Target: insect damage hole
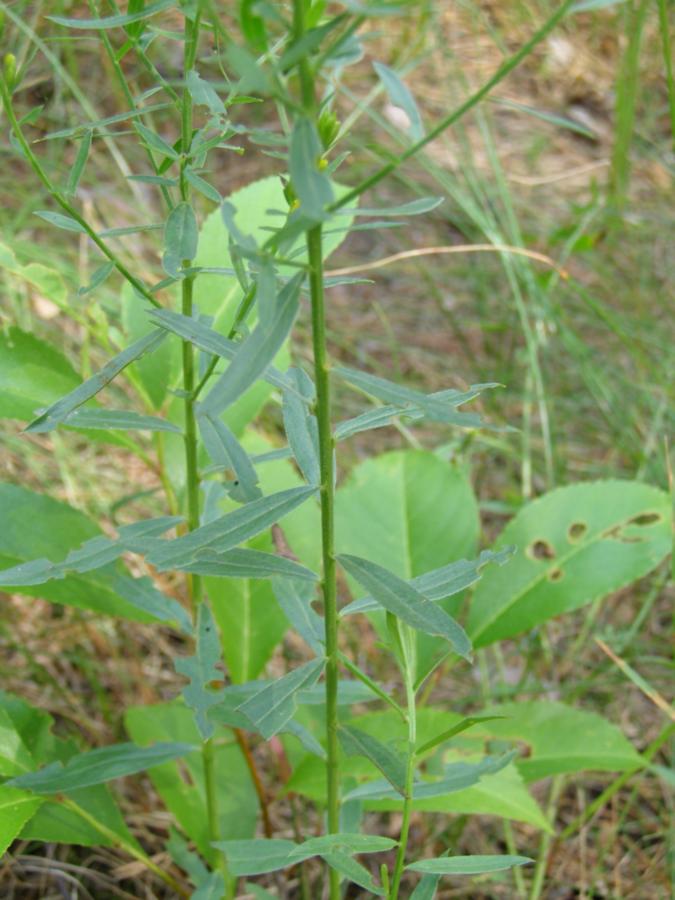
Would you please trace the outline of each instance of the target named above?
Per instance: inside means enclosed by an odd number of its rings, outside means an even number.
[[[547,540],[539,539],[530,544],[527,553],[531,558],[539,560],[547,560],[554,559],[556,555],[553,547]]]
[[[630,525],[645,526],[656,523],[662,519],[661,515],[657,513],[645,513],[636,516],[629,520],[628,524]]]
[[[562,569],[558,568],[553,568],[548,574],[548,580],[552,582],[556,582],[560,581],[564,577],[564,573]]]
[[[568,540],[572,543],[579,541],[584,537],[588,529],[586,523],[582,522],[573,522],[568,529]]]

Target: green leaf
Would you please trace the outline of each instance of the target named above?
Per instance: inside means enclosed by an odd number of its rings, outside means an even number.
[[[219,204],[222,202],[222,198],[218,190],[188,166],[184,171],[186,180],[197,190],[209,199]]]
[[[400,407],[399,415],[406,415],[409,408],[413,418],[418,418],[419,414],[434,421],[457,425],[462,427],[475,428],[484,425],[479,415],[456,412],[456,407],[475,396],[477,392],[462,393],[453,391],[434,395],[426,395],[414,390],[399,386],[385,379],[342,366],[335,366],[332,371],[349,383],[384,402],[395,404]]]
[[[239,16],[242,32],[248,44],[258,53],[263,53],[267,48],[267,41],[266,28],[264,18],[255,12],[255,7],[258,0],[240,0],[239,5]]]
[[[296,120],[291,137],[289,157],[289,169],[294,190],[300,202],[300,211],[303,217],[312,222],[319,223],[327,218],[325,207],[334,200],[333,191],[329,177],[318,168],[323,149],[314,124],[307,118],[301,117]]]
[[[215,728],[208,718],[208,710],[219,701],[218,693],[210,687],[211,682],[221,680],[222,674],[216,666],[220,659],[220,644],[214,620],[208,604],[204,601],[199,606],[196,629],[196,651],[194,656],[187,658],[177,658],[174,663],[177,672],[190,679],[190,683],[182,692],[185,701],[195,714],[195,720],[203,740],[211,739]]]
[[[490,721],[503,717],[497,716],[470,716],[463,719],[453,726],[445,731],[435,736],[415,750],[415,756],[420,757],[436,747],[475,725],[486,721]]]
[[[202,752],[192,752],[178,762],[169,762],[149,770],[149,778],[169,811],[185,834],[193,841],[201,854],[212,869],[216,864],[216,854],[210,843]],[[248,838],[254,835],[258,813],[258,802],[247,765],[238,746],[232,740],[231,732],[219,726],[214,737],[214,764],[216,787],[218,798],[218,831],[225,839]],[[148,706],[133,707],[125,712],[125,721],[128,732],[136,743],[141,744],[157,741],[178,741],[200,746],[201,740],[192,712],[180,700]]]
[[[532,859],[523,856],[503,855],[474,855],[470,856],[442,857],[431,859],[426,859],[406,866],[406,870],[439,875],[477,875],[506,870],[515,867],[533,863]]]
[[[66,194],[71,197],[75,195],[88,158],[92,140],[92,130],[87,130],[81,140],[77,155],[69,176],[66,188]]]
[[[19,836],[26,823],[30,821],[43,803],[43,799],[32,794],[6,785],[0,785],[0,857],[2,857],[14,839]]]
[[[5,591],[30,595],[100,613],[148,622],[151,616],[143,612],[136,595],[139,580],[129,578],[120,563],[92,571],[95,567],[95,556],[88,562],[89,550],[96,552],[111,543],[86,516],[65,504],[15,485],[0,483],[0,565],[3,569],[2,582]],[[167,619],[189,624],[189,617],[177,601],[155,592],[162,601],[153,603],[153,616],[162,611]],[[76,563],[82,572],[71,574],[63,563],[51,563],[50,559],[65,559],[74,570]],[[26,557],[33,554],[43,558],[31,561]],[[113,555],[113,560],[124,551],[120,547]],[[130,601],[124,600],[120,592],[130,596]],[[13,567],[8,581],[7,567]],[[12,584],[11,578],[18,578],[19,584]]]
[[[487,571],[476,589],[470,610],[468,631],[477,647],[524,632],[549,619],[601,598],[642,577],[659,565],[671,549],[670,520],[670,499],[666,493],[639,482],[608,480],[558,488],[524,507],[506,527],[496,542],[496,549],[513,543],[520,549],[507,568]]]
[[[215,842],[214,846],[225,853],[229,871],[236,877],[264,874],[282,869],[289,865],[288,858],[290,854],[297,846],[293,841],[282,839],[252,839],[254,840],[224,841]]]
[[[214,463],[218,468],[233,469],[236,479],[234,489],[230,491],[230,495],[241,502],[248,502],[258,499],[262,496],[258,483],[258,477],[255,469],[248,455],[231,430],[219,419],[211,416],[200,407],[197,410],[197,419],[206,450]]]
[[[484,776],[493,774],[508,766],[513,760],[516,753],[507,753],[498,757],[488,756],[477,762],[454,762],[446,765],[442,777],[434,781],[416,781],[413,787],[413,800],[422,800],[440,797],[475,785]],[[398,797],[398,792],[385,779],[368,782],[348,792],[343,799],[378,800]]]
[[[463,591],[480,580],[483,567],[492,562],[503,565],[513,557],[514,549],[509,547],[501,551],[483,551],[475,561],[461,560],[436,569],[410,580],[410,584],[429,600],[437,601]],[[374,611],[379,606],[371,596],[354,601],[340,610],[341,616]]]
[[[256,729],[268,740],[282,729],[292,717],[297,707],[297,692],[312,685],[318,680],[325,665],[325,659],[316,659],[299,667],[265,687],[241,705],[240,710],[251,722]]]
[[[375,882],[371,874],[366,868],[346,854],[335,852],[323,854],[323,858],[329,866],[338,872],[349,881],[357,884],[362,887],[367,891],[378,896],[384,896],[384,891]]]
[[[208,548],[215,549],[220,553],[230,550],[274,524],[279,519],[298,506],[316,492],[314,487],[295,488],[255,500],[215,521],[201,527],[186,535],[171,541],[166,541],[148,554],[148,561],[161,571],[190,563],[196,556],[198,552]]]
[[[254,330],[239,346],[234,358],[226,371],[212,388],[202,406],[207,415],[217,416],[243,394],[265,371],[281,348],[289,334],[299,308],[300,287],[304,278],[304,273],[299,273],[290,280],[279,293],[273,322],[268,328],[258,325]]]
[[[0,417],[27,420],[32,417],[36,410],[55,401],[66,392],[71,391],[80,383],[80,379],[65,357],[54,347],[15,327],[11,327],[5,332],[0,332]]]
[[[413,96],[409,89],[403,82],[395,71],[382,63],[374,62],[373,66],[385,89],[392,104],[404,111],[410,123],[407,133],[415,143],[424,137],[424,128],[418,108]]]
[[[297,633],[309,646],[317,656],[323,655],[325,638],[323,620],[312,607],[312,602],[315,598],[315,587],[307,582],[285,577],[273,579],[272,586],[276,599],[293,628]]]
[[[437,888],[440,880],[440,876],[425,875],[418,883],[413,892],[410,896],[410,900],[434,900]]]
[[[217,92],[209,82],[203,79],[195,69],[191,69],[186,76],[186,84],[192,98],[194,104],[208,107],[213,114],[217,115],[225,115],[226,111],[225,107]]]
[[[361,207],[347,210],[355,216],[379,216],[386,217],[408,215],[417,215],[427,213],[438,207],[443,201],[444,197],[431,197],[427,198],[422,198],[397,206],[393,206],[381,208],[373,208]]]
[[[94,19],[69,18],[60,16],[46,16],[50,20],[59,25],[72,29],[87,30],[106,30],[112,28],[124,26],[145,20],[158,13],[176,5],[176,0],[157,0],[137,12],[129,14],[124,14]]]
[[[174,161],[178,160],[180,157],[179,153],[165,140],[159,135],[144,125],[140,122],[135,122],[134,127],[141,137],[145,145],[150,149]]]
[[[400,754],[367,733],[357,728],[341,725],[338,732],[339,739],[346,754],[351,755],[362,755],[369,759],[380,771],[399,794],[405,795],[406,761]]]
[[[396,840],[376,835],[371,835],[359,833],[333,833],[306,840],[296,845],[289,855],[289,861],[294,862],[301,861],[316,855],[324,857],[328,854],[339,853],[350,855],[355,854],[385,852],[397,846]]]
[[[287,377],[296,390],[285,391],[283,397],[283,414],[284,426],[289,444],[297,464],[310,485],[320,484],[319,444],[317,420],[310,410],[315,398],[315,389],[313,383],[303,370],[293,367],[288,370]]]
[[[199,233],[195,215],[189,203],[181,202],[174,207],[167,220],[164,235],[165,250],[163,260],[165,271],[172,275],[176,275],[182,266],[193,259],[197,253]]]
[[[52,430],[62,423],[67,416],[98,393],[126,367],[146,353],[155,349],[166,336],[162,330],[155,330],[134,343],[112,359],[98,372],[70,393],[53,404],[27,427],[26,432],[44,433]]]
[[[129,743],[105,747],[79,754],[68,761],[65,766],[60,763],[53,763],[36,772],[22,775],[7,782],[11,786],[27,789],[39,794],[52,794],[71,791],[76,789],[100,784],[117,778],[138,773],[161,763],[181,757],[195,749],[192,745],[180,743],[158,744],[145,749]]]
[[[78,290],[78,296],[85,296],[92,292],[98,287],[106,281],[115,268],[114,263],[107,261],[97,268],[92,275],[89,284],[85,286],[81,286]]]
[[[132,430],[159,431],[168,431],[180,434],[181,430],[178,426],[164,419],[140,414],[132,411],[104,409],[77,409],[63,420],[62,425],[66,427],[74,427],[82,429],[119,430],[128,431]]]
[[[86,234],[86,230],[78,221],[67,215],[51,211],[43,210],[39,211],[35,211],[35,215],[53,225],[63,230]]]
[[[516,762],[517,768],[528,782],[567,772],[577,772],[586,770],[603,771],[629,771],[644,767],[644,760],[618,728],[598,714],[576,709],[554,701],[530,701],[495,705],[484,711],[504,718],[479,725],[472,734],[479,730],[501,740],[514,740],[525,743],[529,748],[526,756],[519,757]]]
[[[618,5],[625,2],[625,0],[580,0],[576,3],[569,10],[568,14],[572,14],[580,12],[595,11],[593,10],[602,9]]]
[[[223,874],[220,872],[211,872],[200,884],[196,891],[191,896],[191,900],[221,900],[225,893],[225,883]]]
[[[381,606],[415,629],[425,633],[442,637],[449,641],[454,651],[463,657],[469,659],[471,654],[471,645],[461,626],[439,606],[435,605],[408,583],[379,565],[355,556],[340,554],[338,560],[344,569],[357,580],[373,597]]]
[[[303,583],[307,581],[314,583],[319,577],[312,571],[290,559],[270,553],[248,548],[237,548],[223,553],[216,550],[200,552],[191,562],[179,567],[181,571],[217,578],[263,579],[282,576],[289,579],[300,579]]]

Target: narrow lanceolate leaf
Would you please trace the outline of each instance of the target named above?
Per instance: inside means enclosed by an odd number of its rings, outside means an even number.
[[[431,601],[439,601],[467,589],[481,578],[483,568],[490,563],[502,565],[512,558],[515,551],[515,547],[507,547],[500,551],[483,550],[477,560],[460,560],[426,573],[411,580],[409,584]],[[373,597],[364,597],[350,603],[339,612],[341,616],[374,611],[380,606]]]
[[[289,865],[288,860],[289,855],[297,846],[293,841],[282,839],[254,839],[250,840],[217,841],[211,845],[221,850],[225,853],[229,871],[235,876],[252,876],[277,871],[282,869]]]
[[[94,19],[71,18],[59,16],[48,16],[47,18],[57,24],[71,29],[88,30],[106,30],[112,28],[121,27],[141,21],[176,5],[176,0],[156,0],[156,2],[149,4],[135,13],[123,14]]]
[[[406,866],[406,870],[438,875],[475,875],[501,871],[532,863],[532,859],[523,856],[507,855],[474,855],[470,856],[442,857],[423,860]]]
[[[64,214],[45,210],[40,211],[36,211],[35,215],[55,226],[64,230],[80,233],[86,233],[85,228],[78,222],[70,216]]]
[[[160,621],[168,623],[175,622],[185,634],[192,635],[192,622],[189,614],[176,599],[159,592],[149,577],[135,578],[119,576],[112,583],[117,594],[137,608],[153,616]]]
[[[381,887],[377,885],[369,871],[350,856],[342,853],[335,852],[323,854],[323,858],[328,865],[349,881],[354,883],[362,887],[368,892],[377,896],[384,896],[385,892]]]
[[[165,250],[163,258],[163,265],[168,274],[175,276],[184,263],[192,260],[197,253],[199,232],[195,215],[189,203],[181,201],[170,213],[166,223],[164,236]]]
[[[198,553],[195,558],[185,565],[179,566],[180,570],[206,576],[234,578],[253,578],[257,579],[275,577],[281,577],[313,582],[319,578],[316,574],[293,560],[262,551],[245,548],[237,548],[223,553],[206,550]]]
[[[222,678],[222,674],[216,666],[221,657],[220,642],[212,614],[207,603],[203,601],[199,607],[196,630],[196,654],[188,658],[179,658],[175,660],[176,671],[190,679],[190,683],[182,692],[186,704],[193,710],[197,726],[204,740],[212,737],[215,729],[208,717],[208,710],[219,702],[219,694],[209,686]]]
[[[433,395],[426,395],[420,392],[397,385],[387,380],[343,366],[336,366],[333,370],[338,376],[366,393],[387,403],[396,404],[404,410],[409,407],[411,410],[435,421],[458,425],[465,427],[478,427],[483,423],[479,415],[460,413],[456,411],[457,402],[449,401]]]
[[[347,755],[362,755],[371,761],[380,771],[401,796],[405,794],[406,760],[389,746],[384,744],[360,729],[349,726],[340,726],[338,734],[343,748]]]
[[[261,264],[260,269],[256,278],[256,300],[258,311],[258,315],[261,325],[265,328],[273,328],[277,291],[277,285],[276,274],[273,263],[266,258]]]
[[[440,880],[440,876],[427,874],[423,876],[410,896],[410,900],[434,900],[437,888]]]
[[[104,783],[117,778],[134,774],[186,755],[195,749],[194,745],[183,743],[160,743],[147,747],[140,747],[130,742],[101,748],[74,756],[64,765],[59,762],[52,763],[38,771],[22,775],[11,780],[8,784],[15,787],[27,789],[39,794],[65,793],[82,788]]]
[[[400,78],[397,73],[387,66],[375,61],[373,65],[393,105],[403,110],[409,120],[408,135],[415,141],[421,140],[424,135],[424,129],[418,107],[410,90]]]
[[[329,853],[343,853],[349,855],[356,854],[385,852],[397,846],[397,842],[391,839],[377,835],[371,835],[359,833],[334,833],[307,840],[297,845],[295,849],[291,851],[289,858],[293,861],[301,861],[314,856],[324,856]]]
[[[222,553],[235,547],[269,527],[309,498],[315,492],[315,488],[307,487],[299,487],[280,492],[254,501],[182,537],[166,542],[152,550],[148,555],[148,561],[160,570],[187,565],[197,557],[198,552],[207,548]]]
[[[318,168],[323,148],[314,124],[308,118],[299,118],[295,123],[290,142],[289,167],[293,187],[300,202],[300,211],[303,217],[314,222],[322,222],[327,216],[324,208],[333,201],[333,191],[329,177]]]
[[[403,215],[417,215],[426,213],[436,208],[442,203],[444,198],[440,197],[430,197],[426,198],[421,198],[402,205],[382,208],[375,208],[359,207],[351,209],[342,209],[343,213],[350,213],[357,216],[380,216],[387,217]]]
[[[260,323],[254,330],[238,347],[237,352],[229,367],[214,386],[203,404],[204,411],[211,416],[217,416],[243,394],[245,390],[261,377],[285,342],[298,312],[300,289],[305,274],[299,273],[288,282],[279,294],[272,327],[264,328]]]
[[[222,198],[217,189],[188,166],[185,169],[184,173],[187,180],[195,189],[211,200],[216,203],[222,203]]]
[[[295,387],[295,391],[285,391],[283,397],[283,419],[288,442],[299,467],[309,484],[318,485],[320,481],[320,473],[318,443],[318,427],[316,417],[311,413],[310,408],[315,398],[315,389],[312,381],[303,370],[292,367],[287,371],[287,377]]]
[[[81,140],[77,155],[69,176],[66,191],[67,195],[74,196],[76,192],[88,158],[92,140],[92,130],[87,130]]]
[[[179,160],[179,153],[165,140],[159,135],[139,122],[137,122],[133,125],[140,135],[143,141],[148,148],[157,152],[173,160]]]
[[[114,263],[107,261],[97,268],[92,275],[88,285],[82,286],[78,289],[78,293],[80,296],[84,296],[92,292],[98,287],[105,282],[114,269]]]
[[[210,416],[199,407],[197,418],[207,451],[216,466],[233,469],[236,479],[235,485],[230,491],[230,495],[236,500],[243,502],[248,502],[261,498],[261,491],[258,485],[258,477],[255,469],[247,453],[228,426],[218,418]]]
[[[340,555],[338,559],[341,565],[370,593],[377,603],[412,627],[425,633],[443,637],[449,641],[454,651],[459,655],[468,659],[471,654],[471,645],[464,631],[459,624],[440,607],[435,605],[410,584],[377,564],[352,555]]]
[[[285,578],[274,578],[272,584],[274,595],[293,628],[318,656],[324,654],[323,646],[325,638],[323,620],[312,607],[312,602],[315,598],[315,590],[314,586],[305,581]]]
[[[296,669],[264,688],[244,703],[239,709],[267,741],[282,729],[292,717],[297,707],[297,692],[312,685],[320,678],[325,664],[325,659],[316,659]]]
[[[437,735],[425,743],[414,752],[417,757],[421,757],[426,753],[476,724],[497,719],[504,718],[503,716],[486,715],[488,716],[477,716],[467,717],[463,719],[451,728]]]
[[[514,759],[515,753],[508,753],[498,757],[486,757],[476,763],[459,762],[447,764],[443,776],[435,781],[416,781],[413,787],[413,799],[418,800],[444,796],[470,787],[478,782],[482,776],[494,774],[507,766]],[[369,800],[399,799],[399,794],[385,779],[364,783],[344,796],[344,800],[358,799]]]
[[[65,397],[57,401],[27,427],[26,431],[38,433],[49,432],[61,424],[66,417],[98,393],[125,368],[148,352],[152,351],[161,343],[165,336],[165,331],[154,330],[135,342],[111,360],[98,372]]]
[[[64,426],[86,429],[109,430],[124,430],[167,431],[181,434],[181,428],[167,420],[152,416],[144,415],[131,411],[103,409],[79,409],[69,415],[63,422]]]

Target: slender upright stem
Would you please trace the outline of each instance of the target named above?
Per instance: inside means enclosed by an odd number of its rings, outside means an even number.
[[[412,809],[415,766],[416,760],[416,702],[414,684],[414,673],[408,664],[404,673],[407,707],[408,735],[408,742],[401,829],[398,848],[388,900],[398,900],[400,884],[404,868]]]
[[[339,833],[340,791],[337,690],[339,666],[336,566],[334,543],[335,492],[334,483],[334,455],[335,445],[331,424],[331,396],[329,370],[327,355],[322,237],[322,227],[320,223],[307,231],[306,239],[308,254],[315,384],[317,396],[316,405],[319,445],[322,555],[322,579],[326,656],[325,684],[326,724],[327,829],[329,833]],[[304,57],[299,64],[302,107],[307,115],[317,118],[314,76],[308,57]],[[301,39],[305,31],[305,3],[301,0],[294,0],[294,28],[296,40]],[[340,899],[340,875],[333,868],[329,868],[330,899]]]
[[[194,394],[196,386],[194,348],[190,341],[182,341],[182,358],[184,399],[184,430],[186,489],[188,514],[188,530],[193,531],[200,526],[200,478],[198,464],[198,449]],[[214,748],[213,739],[206,739],[202,745],[202,754],[209,837],[211,842],[218,842],[220,834]],[[182,201],[189,201],[190,186],[185,176],[192,140],[193,118],[193,107],[191,94],[185,85],[181,99],[181,145],[182,157],[180,173],[180,191]],[[199,7],[194,17],[185,16],[184,37],[184,80],[195,63],[199,30]],[[181,289],[181,310],[183,315],[191,317],[193,313],[193,298],[194,276],[183,277]],[[190,596],[194,615],[204,598],[202,577],[194,574],[189,577]],[[224,878],[227,897],[231,896],[233,887],[223,852],[218,850],[218,864]],[[183,260],[183,267],[189,267],[191,261]]]

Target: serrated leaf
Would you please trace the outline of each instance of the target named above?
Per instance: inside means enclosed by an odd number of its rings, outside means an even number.
[[[236,354],[228,368],[211,390],[203,404],[204,411],[209,415],[216,417],[242,395],[267,369],[284,343],[290,331],[298,311],[300,287],[304,277],[304,273],[299,273],[290,280],[279,293],[273,323],[268,329],[259,324],[250,335],[239,346]]]
[[[343,748],[347,755],[362,755],[371,761],[380,771],[400,795],[405,796],[406,761],[399,753],[362,730],[351,726],[340,725],[338,735]]]
[[[608,480],[559,488],[525,506],[504,529],[494,546],[513,544],[520,548],[506,569],[489,569],[479,583],[470,608],[468,630],[477,647],[524,632],[542,622],[602,597],[645,575],[659,565],[671,549],[670,518],[670,499],[666,493],[639,482]]]
[[[223,553],[215,550],[201,552],[190,562],[179,567],[182,571],[213,577],[265,579],[263,578],[280,577],[314,582],[319,578],[316,574],[293,560],[262,551],[246,548],[236,548]]]
[[[215,623],[208,604],[203,601],[199,606],[196,629],[196,651],[194,656],[187,658],[176,658],[175,663],[176,671],[190,679],[190,684],[183,689],[182,695],[187,705],[193,710],[197,726],[203,739],[208,740],[214,734],[214,727],[208,716],[209,709],[219,702],[219,694],[209,686],[212,682],[221,680],[222,674],[216,665],[220,660],[220,643]]]
[[[167,761],[176,759],[194,750],[193,745],[181,743],[160,743],[150,747],[142,748],[130,743],[125,743],[101,748],[76,755],[64,765],[60,763],[52,763],[36,772],[24,774],[7,782],[8,785],[47,795],[75,790],[104,783],[117,778],[135,774]]]
[[[325,640],[323,620],[313,608],[311,604],[315,597],[315,586],[305,581],[280,577],[273,579],[272,586],[276,599],[293,628],[318,656],[324,653],[323,645]]]
[[[296,120],[291,137],[289,153],[289,170],[294,190],[300,202],[300,211],[303,217],[317,223],[327,219],[325,207],[333,201],[333,191],[329,177],[317,167],[323,151],[322,145],[313,122],[306,118],[301,117]]]
[[[152,352],[164,339],[166,333],[161,330],[153,330],[110,360],[104,367],[69,394],[52,405],[26,428],[26,432],[43,433],[51,431],[64,421],[67,416],[97,394],[125,368],[148,352]]]
[[[188,564],[196,558],[198,552],[208,548],[216,550],[221,553],[232,549],[270,526],[315,493],[316,488],[302,487],[286,490],[254,501],[186,535],[171,541],[165,542],[148,554],[148,561],[157,567],[160,571]]]
[[[81,140],[77,155],[69,176],[66,188],[66,194],[71,197],[75,195],[88,158],[92,140],[92,131],[89,130],[85,132],[84,136]]]
[[[442,600],[468,588],[481,578],[482,570],[488,564],[495,563],[501,566],[508,562],[513,556],[515,548],[507,547],[498,552],[484,550],[476,560],[460,560],[423,574],[408,582],[429,600],[434,601]],[[341,616],[374,611],[378,608],[378,603],[371,597],[364,597],[347,605],[340,610]]]
[[[341,554],[337,557],[341,565],[367,590],[380,605],[415,629],[425,633],[442,637],[449,641],[454,651],[465,658],[471,658],[471,645],[464,631],[459,624],[440,607],[435,605],[408,583],[379,565],[355,556]]]
[[[408,134],[411,139],[416,142],[424,138],[424,129],[419,110],[412,94],[409,89],[394,70],[379,62],[374,62],[373,66],[389,97],[392,104],[402,110],[406,115],[409,121]]]
[[[298,691],[315,683],[320,676],[325,665],[325,659],[316,659],[294,670],[265,687],[248,700],[243,703],[239,709],[267,741],[282,729],[292,717],[296,710]]]
[[[441,857],[423,860],[406,866],[406,870],[439,875],[476,875],[502,871],[515,867],[533,863],[532,859],[523,856],[507,855],[473,855],[471,856]]]
[[[68,28],[82,30],[106,30],[111,28],[120,27],[142,21],[160,12],[175,6],[177,0],[157,0],[134,13],[123,14],[100,18],[92,19],[71,18],[59,16],[46,16],[54,23]]]
[[[310,410],[315,398],[315,390],[312,380],[300,369],[293,367],[285,374],[296,390],[284,392],[282,406],[284,425],[288,442],[298,466],[310,485],[318,485],[320,481],[319,444],[318,427],[316,418]]]
[[[84,429],[113,430],[121,430],[125,431],[140,430],[157,432],[163,431],[181,434],[181,428],[167,420],[152,416],[144,415],[132,411],[104,409],[78,409],[64,419],[62,425],[66,427],[74,427]]]
[[[81,224],[71,217],[64,214],[46,210],[35,211],[34,214],[45,221],[63,230],[86,234],[86,230]]]
[[[3,784],[0,788],[0,857],[3,857],[6,851],[15,838],[19,836],[24,827],[33,817],[43,803],[43,799],[32,794]]]

